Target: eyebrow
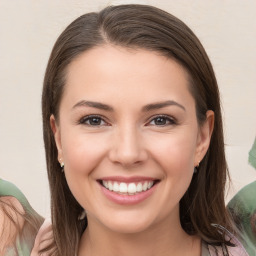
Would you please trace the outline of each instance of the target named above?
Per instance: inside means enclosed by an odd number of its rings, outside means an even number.
[[[142,110],[145,112],[153,110],[155,110],[170,106],[176,106],[184,110],[185,112],[186,110],[184,106],[180,104],[175,101],[171,100],[168,100],[168,101],[153,103],[154,104],[149,104],[143,107]]]
[[[168,101],[154,103],[146,105],[142,108],[143,113],[144,112],[147,112],[153,110],[155,110],[170,106],[176,106],[186,111],[185,107],[177,102],[172,100],[168,100]],[[97,102],[91,101],[81,100],[72,107],[72,109],[79,107],[90,107],[112,112],[114,111],[113,107],[109,106],[109,105]]]
[[[114,109],[110,106],[102,103],[90,101],[82,100],[80,101],[73,106],[72,109],[79,107],[91,107],[103,110],[110,111],[112,112]]]

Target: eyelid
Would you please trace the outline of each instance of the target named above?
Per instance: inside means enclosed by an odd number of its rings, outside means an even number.
[[[110,126],[110,122],[107,119],[107,118],[101,115],[97,114],[89,114],[91,115],[86,115],[81,118],[77,121],[77,124],[85,125],[93,127],[93,126],[95,127],[106,126]],[[172,116],[164,114],[157,114],[153,116],[149,118],[150,119],[146,122],[146,126],[151,125],[150,122],[151,122],[155,119],[161,117],[159,118],[164,118],[168,121],[171,122],[163,125],[162,126],[175,125],[177,124],[177,119]],[[86,124],[86,121],[91,118],[98,118],[106,124],[100,125],[94,125]],[[162,125],[154,125],[156,126],[160,126]]]
[[[94,125],[90,125],[85,123],[86,121],[87,120],[91,118],[98,118],[102,120],[105,124],[103,125],[95,125],[95,127],[105,126],[109,126],[110,125],[109,123],[104,116],[97,114],[92,114],[84,116],[78,120],[78,124],[80,124],[90,126],[92,127]]]
[[[173,116],[172,116],[164,114],[159,114],[152,116],[146,124],[146,125],[150,125],[150,121],[151,122],[155,119],[160,117],[161,118],[165,118],[171,123],[167,124],[161,126],[176,125],[177,123],[176,117],[175,119]],[[157,125],[160,126],[162,125]]]

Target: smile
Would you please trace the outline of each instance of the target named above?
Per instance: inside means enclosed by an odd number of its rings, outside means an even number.
[[[132,205],[137,204],[142,202],[151,196],[156,190],[157,185],[160,183],[160,179],[155,179],[143,177],[132,177],[128,178],[122,177],[108,177],[97,180],[101,188],[102,193],[110,200],[115,203],[122,205]]]
[[[107,189],[110,191],[111,191],[126,195],[132,195],[136,194],[149,190],[155,183],[155,181],[149,181],[133,182],[127,183],[123,182],[111,181],[102,180],[101,184]]]

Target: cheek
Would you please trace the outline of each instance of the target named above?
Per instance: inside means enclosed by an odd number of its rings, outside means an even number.
[[[63,158],[65,162],[65,172],[70,175],[75,176],[72,178],[80,179],[82,174],[86,176],[90,174],[103,157],[106,151],[106,149],[102,143],[103,139],[100,135],[93,134],[89,136],[85,134],[81,133],[73,133],[68,131],[62,135],[62,146]]]
[[[161,168],[166,187],[166,197],[170,197],[170,194],[172,194],[173,201],[178,202],[184,194],[188,188],[190,184],[193,175],[194,167],[194,158],[196,150],[196,136],[192,132],[188,133],[182,133],[170,134],[161,139],[155,140],[151,142],[153,146],[151,151],[153,155],[154,154],[153,158]]]
[[[193,169],[194,163],[194,158],[196,151],[196,136],[192,135],[192,133],[184,134],[182,133],[177,134],[173,134],[169,134],[164,136],[157,139],[151,138],[152,145],[151,146],[151,151],[154,156],[153,158],[161,164],[167,172],[176,172],[180,173],[185,172],[189,169]]]
[[[106,153],[106,149],[102,144],[102,137],[95,135],[90,136],[80,133],[81,134],[69,132],[68,131],[64,134],[62,134],[62,146],[63,158],[65,162],[65,176],[69,187],[73,195],[80,204],[86,209],[91,209],[91,202],[89,196],[92,192],[96,188],[92,186],[94,178],[94,171],[103,158]]]

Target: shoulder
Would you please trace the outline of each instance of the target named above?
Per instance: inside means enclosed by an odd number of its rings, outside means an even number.
[[[256,202],[255,198],[256,188],[256,181],[254,181],[241,189],[231,200],[228,204],[228,208],[238,209],[240,208],[247,211],[251,212],[255,210],[256,208]]]
[[[13,255],[12,252],[17,251],[22,252],[25,256],[30,252],[33,246],[37,232],[38,233],[39,228],[43,222],[43,218],[32,208],[24,195],[15,185],[7,181],[0,179],[0,245],[0,255],[6,255],[3,253],[8,251],[9,255]]]
[[[26,197],[18,187],[12,183],[8,181],[4,180],[0,178],[0,199],[9,198],[10,202],[19,206],[18,208],[22,208],[23,209],[25,214],[28,215],[34,216],[34,218],[40,219],[40,220],[42,224],[42,218],[31,206]]]
[[[246,186],[238,192],[232,200],[228,203],[228,208],[237,226],[241,233],[241,240],[244,246],[249,254],[255,255],[256,249],[255,245],[256,243],[255,227],[256,209],[256,202],[255,198],[256,190],[256,181]]]
[[[240,190],[237,193],[230,201],[228,205],[232,204],[237,201],[244,201],[244,200],[248,202],[249,201],[254,201],[254,193],[256,190],[256,181],[253,182],[245,186]]]
[[[249,256],[247,252],[246,252],[244,248],[239,241],[235,238],[234,239],[233,237],[232,242],[235,245],[233,246],[218,246],[208,245],[208,248],[210,256],[245,256]]]
[[[7,197],[11,197],[15,198],[15,200],[19,202],[19,203],[26,211],[26,208],[30,208],[30,206],[25,196],[17,186],[16,186],[12,183],[8,181],[4,180],[0,178],[0,197],[2,198]]]
[[[245,249],[239,240],[232,234],[229,231],[222,227],[218,225],[216,225],[216,228],[218,228],[218,231],[224,234],[225,234],[225,240],[230,242],[232,245],[233,246],[224,245],[220,246],[216,246],[209,244],[207,244],[208,249],[209,253],[210,256],[249,256]]]
[[[46,218],[44,222],[39,231],[36,237],[33,249],[32,248],[31,256],[39,256],[37,255],[47,256],[48,254],[47,252],[41,254],[40,251],[41,250],[51,245],[53,237],[52,226],[52,224],[50,218]]]
[[[251,223],[251,219],[256,213],[256,202],[255,198],[256,190],[256,181],[254,181],[240,190],[232,199],[228,204],[228,209],[232,216],[239,229],[243,228],[247,229],[251,229],[252,225]]]

